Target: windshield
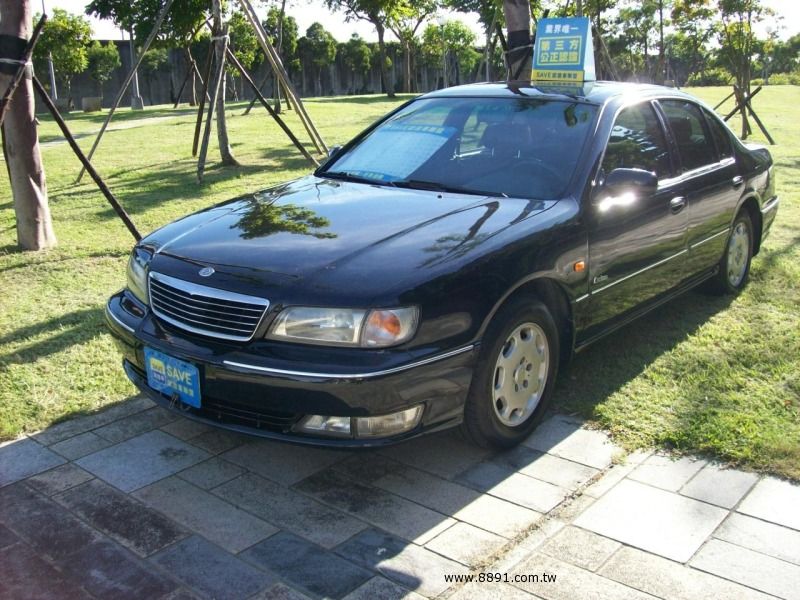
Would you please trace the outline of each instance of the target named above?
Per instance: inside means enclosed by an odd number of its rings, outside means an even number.
[[[326,165],[320,174],[324,176],[393,186],[534,199],[555,198],[563,194],[575,169],[579,155],[593,124],[596,107],[585,103],[531,98],[431,98],[413,102],[381,124],[351,148]]]

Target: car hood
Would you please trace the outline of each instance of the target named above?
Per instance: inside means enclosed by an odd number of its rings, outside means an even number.
[[[333,180],[310,176],[296,181],[235,199],[181,219],[148,236],[144,242],[160,253],[202,265],[226,266],[303,278],[318,271],[334,269],[356,261],[363,269],[365,259],[372,255],[391,263],[373,265],[377,270],[404,265],[414,268],[430,264],[456,246],[461,254],[494,233],[547,208],[553,202],[533,201],[403,189]]]

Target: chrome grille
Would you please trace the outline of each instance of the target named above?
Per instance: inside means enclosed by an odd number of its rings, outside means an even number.
[[[149,275],[149,291],[151,308],[158,318],[172,325],[193,333],[229,340],[247,341],[252,338],[264,314],[269,306],[269,301],[261,298],[234,293],[185,281],[152,271]]]

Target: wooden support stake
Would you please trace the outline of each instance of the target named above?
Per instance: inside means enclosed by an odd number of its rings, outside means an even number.
[[[31,59],[33,51],[47,19],[47,15],[43,13],[34,29],[21,58],[21,64],[18,66],[17,70],[0,103],[0,126],[1,128],[10,105],[11,100],[19,84],[23,79],[28,68],[28,64]]]
[[[174,104],[173,109],[177,108],[177,107],[180,102],[181,97],[190,77],[194,74],[194,72],[191,65],[187,70],[186,74],[176,96],[176,99]]]
[[[283,85],[290,103],[294,108],[316,148],[321,153],[327,154],[328,148],[296,94],[281,61],[280,57],[274,49],[249,0],[238,0],[246,17],[250,22],[254,29],[258,43],[262,48],[273,70]]]
[[[735,91],[733,92],[732,92],[716,105],[712,108],[716,111],[719,108],[728,100],[733,96],[735,95]]]
[[[247,108],[243,114],[244,115],[248,115],[254,106],[259,100],[258,95],[251,100],[251,101]],[[267,73],[258,87],[259,92],[263,88],[271,74]]]
[[[32,81],[35,89],[59,126],[69,145],[116,213],[124,223],[137,242],[143,238],[129,216],[94,168],[89,159],[84,155],[59,112],[39,80],[34,76]]]
[[[201,97],[198,103],[198,108],[195,131],[193,139],[192,154],[193,157],[197,156],[199,142],[205,103],[208,98],[208,85],[210,81],[211,71],[212,73],[214,43],[211,41],[209,48],[205,71],[205,77],[200,79],[203,84]]]
[[[737,103],[734,109],[727,114],[723,119],[726,122],[732,118],[736,113],[743,109],[741,105],[741,100],[737,97]],[[758,86],[751,94],[748,99],[748,101],[754,97],[762,90],[762,86]]]
[[[221,87],[222,80],[225,74],[225,52],[228,40],[227,34],[223,31],[223,35],[216,34],[217,39],[212,38],[211,52],[215,50],[215,45],[220,43],[223,44],[222,60],[217,66],[213,83],[211,89],[208,112],[199,153],[197,169],[197,178],[199,182],[202,182],[209,142],[215,106]]]
[[[268,112],[303,155],[307,159],[316,166],[319,166],[319,162],[312,157],[286,124],[274,110],[257,87],[255,83],[232,51],[227,47],[227,57],[236,68],[244,80],[250,85],[257,97]]]
[[[96,138],[88,155],[88,159],[91,160],[118,105],[131,82],[143,59],[145,54],[154,40],[168,11],[174,0],[166,0],[165,4],[158,16],[148,37],[143,47],[139,53],[137,60],[126,77]],[[86,169],[83,167],[78,176],[75,183],[80,182]]]

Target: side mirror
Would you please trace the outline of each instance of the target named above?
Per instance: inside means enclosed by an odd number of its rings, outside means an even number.
[[[658,186],[658,179],[654,172],[633,168],[617,168],[607,175],[602,185],[602,191],[603,195],[616,195],[627,192],[633,192],[638,195],[644,196],[654,194]]]
[[[342,149],[342,145],[336,145],[329,147],[327,157],[322,161],[322,165],[328,162]]]

